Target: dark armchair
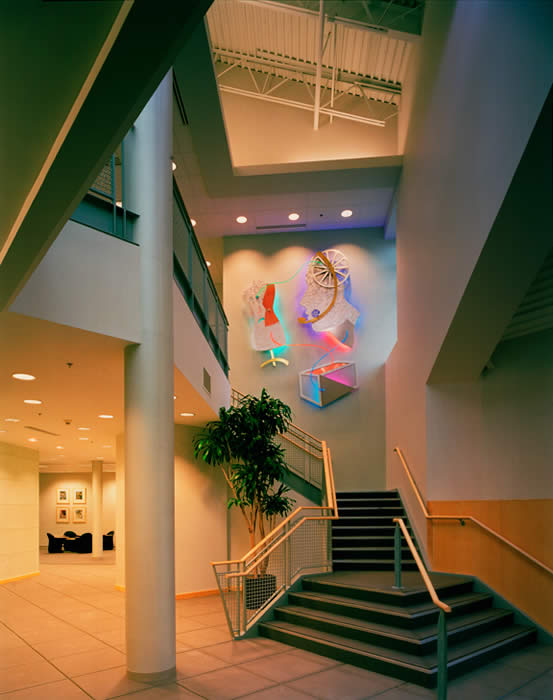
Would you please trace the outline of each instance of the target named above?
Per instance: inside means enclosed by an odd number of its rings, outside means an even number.
[[[85,533],[73,541],[74,548],[72,551],[79,553],[92,553],[92,533]]]
[[[48,539],[48,553],[60,553],[64,551],[63,548],[65,540],[66,539],[62,538],[56,537],[50,533],[47,533]]]
[[[114,531],[109,531],[107,534],[103,535],[103,550],[113,550],[114,548],[114,542],[113,544],[114,536]]]

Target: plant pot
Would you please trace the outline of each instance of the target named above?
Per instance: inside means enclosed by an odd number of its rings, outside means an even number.
[[[276,591],[276,576],[271,574],[264,574],[264,575],[248,577],[245,580],[245,592],[246,608],[252,610],[260,608]]]

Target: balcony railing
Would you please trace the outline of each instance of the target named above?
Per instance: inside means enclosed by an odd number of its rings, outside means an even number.
[[[174,197],[173,224],[174,278],[198,323],[204,335],[224,372],[228,376],[227,346],[228,322],[195,233],[176,183],[174,182],[173,189]]]

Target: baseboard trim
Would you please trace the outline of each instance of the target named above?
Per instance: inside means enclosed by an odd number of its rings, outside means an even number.
[[[40,571],[36,571],[30,573],[14,577],[4,579],[0,579],[0,585],[6,584],[8,583],[26,579],[36,576],[40,574]]]
[[[212,596],[217,595],[219,593],[218,589],[205,589],[207,590],[194,591],[192,592],[176,594],[175,599],[179,600]],[[126,588],[125,586],[115,585],[115,589],[121,592],[125,592]]]
[[[216,595],[219,593],[218,589],[208,589],[186,593],[176,594],[176,600],[180,600],[193,598],[206,597]]]
[[[130,680],[134,680],[140,682],[151,683],[166,682],[176,680],[176,667],[173,667],[165,671],[150,673],[140,673],[127,670],[127,676]]]

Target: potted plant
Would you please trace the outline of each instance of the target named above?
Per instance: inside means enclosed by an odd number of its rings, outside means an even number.
[[[232,494],[227,506],[240,508],[249,533],[251,549],[274,527],[277,516],[285,516],[291,511],[293,500],[286,495],[289,490],[282,481],[288,470],[283,449],[275,440],[276,435],[286,432],[291,419],[291,408],[278,399],[271,397],[264,388],[259,398],[251,395],[244,396],[238,404],[229,409],[221,408],[218,421],[209,422],[193,440],[195,456],[200,457],[208,464],[220,467]],[[260,607],[276,589],[276,577],[267,573],[268,561],[267,557],[250,578],[246,578],[246,606],[251,609]]]

